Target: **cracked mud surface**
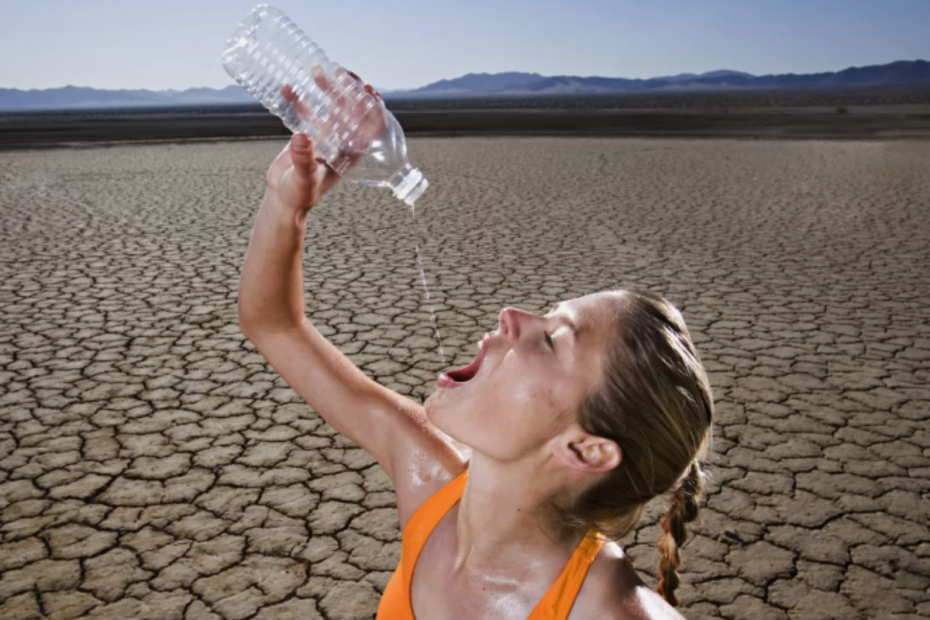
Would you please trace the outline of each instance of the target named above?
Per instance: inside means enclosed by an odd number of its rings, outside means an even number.
[[[505,304],[541,312],[553,301],[612,287],[646,288],[664,294],[682,309],[712,377],[718,410],[708,498],[695,537],[683,551],[683,613],[690,618],[773,619],[930,618],[930,307],[930,144],[646,141],[595,139],[422,139],[410,141],[413,159],[432,183],[416,208],[426,239],[423,254],[448,364],[465,364]],[[236,308],[237,279],[262,191],[263,173],[283,142],[254,142],[0,153],[0,618],[370,619],[400,553],[392,485],[368,455],[339,436],[296,397],[238,331]],[[388,192],[345,185],[311,214],[305,268],[307,312],[323,332],[371,376],[416,400],[429,393],[441,365],[415,265],[411,216]],[[624,546],[648,580],[654,572],[659,499]]]

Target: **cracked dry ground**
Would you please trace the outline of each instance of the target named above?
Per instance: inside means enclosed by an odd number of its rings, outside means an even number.
[[[712,377],[718,411],[709,493],[695,537],[684,551],[683,611],[688,618],[779,619],[930,618],[930,433],[930,276],[930,143],[661,141],[542,139],[418,139],[411,153],[433,184],[418,204],[427,270],[449,364],[464,364],[505,304],[540,312],[556,300],[611,287],[637,287],[661,292],[682,308]],[[368,455],[337,435],[284,384],[238,331],[236,305],[238,276],[262,191],[263,173],[283,142],[140,146],[0,154],[0,618],[221,618],[370,619],[400,552],[392,485]],[[344,185],[311,215],[306,259],[307,313],[365,372],[414,399],[425,397],[442,367],[417,279],[410,212],[384,191]],[[625,547],[648,580],[654,573],[659,499]]]

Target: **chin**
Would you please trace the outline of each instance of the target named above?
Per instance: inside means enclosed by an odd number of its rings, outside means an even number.
[[[431,414],[434,408],[435,408],[436,392],[434,391],[427,397],[423,404],[423,407],[427,417],[431,419]]]
[[[426,399],[423,406],[426,417],[436,428],[444,433],[448,434],[454,424],[448,423],[457,416],[452,409],[455,409],[438,394],[435,392]]]
[[[448,407],[448,403],[444,403],[439,394],[435,391],[430,394],[424,402],[423,407],[427,418],[435,425],[437,421],[437,418],[443,418],[443,413]]]

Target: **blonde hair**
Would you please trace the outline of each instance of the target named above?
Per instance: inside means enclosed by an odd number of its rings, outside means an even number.
[[[673,607],[679,603],[674,591],[679,586],[680,549],[687,536],[685,524],[696,519],[704,478],[700,463],[709,442],[713,412],[713,401],[707,375],[681,314],[671,303],[656,295],[637,291],[625,291],[619,305],[615,342],[611,347],[601,381],[583,400],[578,412],[578,423],[587,433],[615,440],[622,452],[621,464],[566,506],[549,503],[548,511],[562,527],[572,530],[593,530],[615,540],[623,538],[635,527],[648,500],[671,491],[670,507],[660,523],[665,533],[657,546],[660,553],[658,591]]]

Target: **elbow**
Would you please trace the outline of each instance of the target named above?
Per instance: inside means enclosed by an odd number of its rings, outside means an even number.
[[[254,329],[248,324],[240,320],[239,322],[239,326],[241,334],[249,341],[255,344]]]
[[[243,302],[241,294],[240,294],[237,307],[238,321],[241,333],[249,340],[254,343],[253,335],[256,330],[256,321],[254,315]]]
[[[288,331],[303,325],[305,318],[302,313],[294,313],[288,308],[266,303],[252,303],[247,301],[248,297],[242,294],[241,289],[238,296],[237,311],[238,324],[243,335],[255,344],[255,337],[272,332]]]
[[[262,351],[265,338],[269,331],[266,327],[253,321],[245,320],[240,314],[239,323],[240,333],[260,352]]]
[[[244,310],[240,303],[238,310],[238,322],[241,333],[251,342],[257,347],[258,345],[258,340],[269,334],[285,332],[298,328],[302,323],[298,320],[283,320],[279,317],[256,316],[255,312]]]
[[[240,316],[239,325],[240,331],[245,338],[250,341],[254,343],[253,337],[252,336],[252,332],[248,324],[243,321]]]

